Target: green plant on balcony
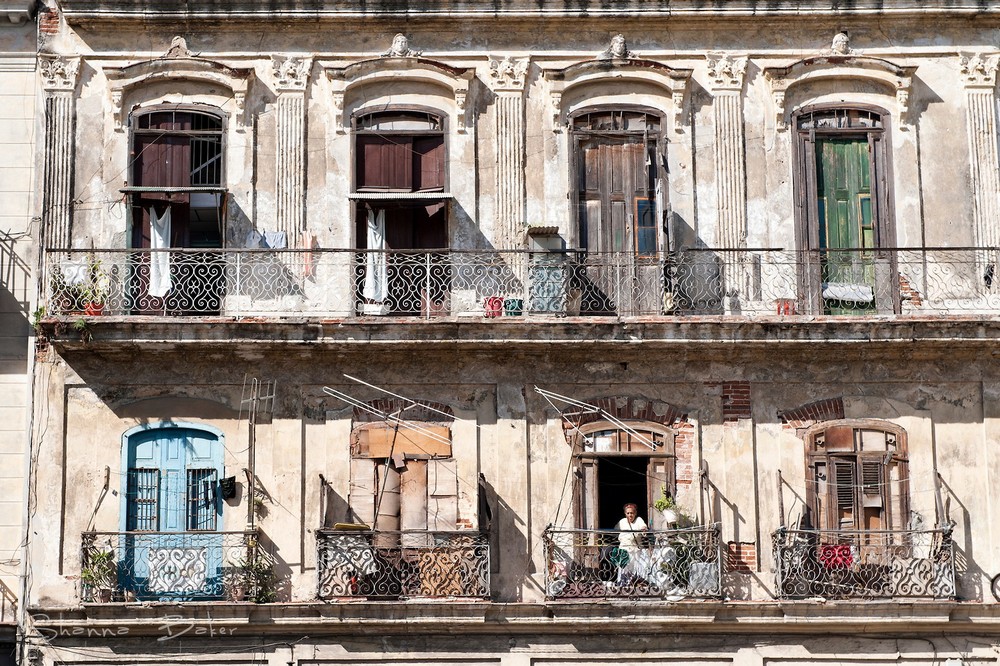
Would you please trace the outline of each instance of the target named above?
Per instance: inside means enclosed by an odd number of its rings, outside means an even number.
[[[100,259],[90,255],[85,262],[65,262],[55,270],[51,278],[52,305],[57,312],[96,315],[102,314],[111,290],[111,280]]]
[[[81,579],[85,588],[85,596],[94,601],[107,602],[111,600],[114,590],[117,585],[117,565],[114,552],[110,550],[101,550],[94,547],[85,550],[84,562],[81,571]]]
[[[275,601],[277,594],[277,578],[274,572],[274,562],[268,555],[264,553],[254,543],[248,545],[245,554],[234,564],[228,567],[225,582],[227,598],[232,601],[248,601],[256,603],[267,603]]]

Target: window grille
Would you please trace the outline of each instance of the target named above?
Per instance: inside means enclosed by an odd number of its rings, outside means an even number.
[[[187,475],[187,485],[188,507],[187,517],[189,530],[216,530],[217,506],[217,474],[215,469],[189,469]]]
[[[126,530],[131,531],[157,531],[159,527],[159,505],[160,469],[132,468],[128,470],[126,497],[127,511]]]

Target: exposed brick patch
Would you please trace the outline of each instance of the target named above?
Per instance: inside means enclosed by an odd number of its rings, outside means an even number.
[[[407,407],[411,404],[400,399],[389,398],[373,400],[366,403],[371,409],[388,414],[399,413],[400,418],[407,421],[423,421],[442,422],[449,418],[439,412],[444,412],[450,416],[450,420],[454,420],[454,415],[451,408],[441,403],[420,401],[416,406]],[[355,407],[353,411],[353,419],[355,423],[367,423],[380,422],[384,420],[376,414],[370,412],[359,407]]]
[[[842,396],[818,401],[799,406],[791,409],[778,411],[777,416],[786,425],[797,428],[806,426],[810,423],[832,420],[845,419],[845,411]]]
[[[721,382],[722,394],[722,419],[725,424],[751,418],[751,387],[750,382],[745,381]]]
[[[692,483],[695,477],[693,469],[694,425],[689,421],[686,413],[677,407],[666,402],[637,397],[621,396],[613,396],[590,401],[591,404],[622,421],[628,422],[645,421],[661,425],[674,431],[675,465],[675,482],[679,485],[687,485]],[[565,435],[571,444],[575,429],[587,424],[605,420],[603,412],[587,412],[579,407],[574,406],[563,410]]]
[[[757,557],[755,544],[751,542],[731,542],[727,542],[727,561],[726,563],[728,572],[743,573],[749,573],[753,571],[757,568]]]
[[[50,8],[41,12],[38,17],[38,29],[42,34],[51,35],[59,34],[60,26],[60,18],[57,10]]]
[[[922,296],[918,290],[912,286],[908,278],[902,274],[899,274],[900,292],[901,301],[908,302],[914,307],[921,307],[923,304]]]
[[[695,479],[693,460],[695,425],[686,420],[676,422],[673,426],[676,432],[674,441],[675,449],[675,482],[679,485],[690,485]]]
[[[675,422],[686,419],[686,414],[676,407],[665,402],[634,397],[620,396],[602,398],[590,403],[623,421],[640,420],[656,423],[669,427]],[[604,416],[598,412],[585,413],[578,407],[570,407],[563,412],[566,417],[578,427],[597,421],[604,420]]]

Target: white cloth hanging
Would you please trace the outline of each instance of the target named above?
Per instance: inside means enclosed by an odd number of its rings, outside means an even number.
[[[266,231],[263,233],[264,247],[271,249],[287,249],[287,236],[285,231]]]
[[[150,263],[150,281],[148,293],[151,297],[160,298],[164,297],[171,290],[170,263],[170,252],[151,252]],[[155,250],[169,248],[171,236],[171,210],[169,204],[162,215],[158,216],[154,207],[149,208],[151,249]]]
[[[377,210],[369,208],[367,218],[367,247],[370,251],[366,253],[366,270],[362,294],[364,298],[371,302],[381,303],[386,299],[387,285],[387,268],[385,234],[385,210]]]

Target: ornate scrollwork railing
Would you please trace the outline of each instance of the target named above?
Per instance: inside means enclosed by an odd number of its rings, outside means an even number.
[[[82,535],[81,562],[81,599],[88,602],[151,600],[196,600],[267,601],[274,594],[273,559],[260,545],[256,531],[239,532],[87,532]]]
[[[721,596],[722,555],[718,524],[714,526],[667,530],[652,530],[645,532],[635,545],[619,545],[617,531],[548,528],[543,535],[546,561],[545,584],[546,596],[551,599],[594,598],[632,598],[645,597],[678,600],[688,598],[712,598]]]
[[[916,598],[949,599],[955,596],[955,559],[951,530],[922,531],[838,531],[778,530],[773,536],[777,588],[780,596],[786,598],[820,597],[833,598]]]
[[[317,532],[319,572],[318,597],[324,600],[354,597],[379,598],[439,598],[446,597],[487,598],[490,593],[490,554],[487,534],[473,531],[365,531],[324,529]]]
[[[151,250],[48,250],[46,265],[47,310],[50,314],[177,315],[370,317],[385,316],[425,317],[666,316],[719,315],[792,315],[995,314],[1000,311],[1000,250],[981,248],[919,248],[907,249],[798,251],[737,249],[682,250],[645,258],[626,253],[431,250],[427,251],[191,249]]]

